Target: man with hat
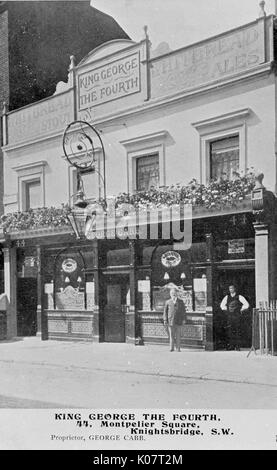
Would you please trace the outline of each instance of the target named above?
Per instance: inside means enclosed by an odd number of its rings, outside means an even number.
[[[174,346],[176,342],[176,350],[180,353],[181,334],[181,330],[183,322],[185,318],[185,306],[183,301],[177,297],[178,288],[172,288],[170,291],[170,299],[166,301],[163,315],[164,325],[168,326],[169,339],[170,343],[170,351],[174,351]]]

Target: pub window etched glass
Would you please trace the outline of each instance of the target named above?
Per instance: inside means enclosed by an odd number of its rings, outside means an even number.
[[[84,260],[82,254],[76,251],[65,250],[65,251],[56,257],[54,271],[54,286],[55,308],[59,310],[84,310],[85,306],[85,291],[86,287],[84,271]]]

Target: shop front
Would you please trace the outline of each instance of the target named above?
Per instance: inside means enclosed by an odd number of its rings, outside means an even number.
[[[252,308],[242,316],[242,347],[251,347],[251,309],[256,305],[255,294],[255,237],[252,211],[232,212],[221,215],[210,214],[206,217],[194,217],[192,224],[192,245],[186,248],[171,237],[151,239],[129,238],[76,240],[68,227],[63,235],[24,238],[11,241],[16,254],[17,336],[41,335],[43,340],[49,339],[140,344],[168,344],[168,333],[163,321],[164,304],[169,297],[170,287],[177,287],[179,297],[185,303],[186,317],[182,330],[182,347],[211,350],[225,348],[225,318],[220,308],[220,302],[227,293],[229,284],[235,283],[241,295],[245,296]]]
[[[234,283],[241,294],[245,296],[249,302],[251,308],[241,317],[242,341],[241,347],[251,347],[251,313],[256,304],[255,291],[255,238],[252,212],[246,212],[222,216],[212,217],[193,220],[192,229],[192,244],[189,250],[176,250],[174,241],[160,241],[155,245],[149,243],[141,243],[139,247],[140,254],[138,268],[137,293],[137,313],[141,337],[144,343],[168,343],[168,335],[162,317],[165,302],[169,297],[170,288],[177,285],[179,292],[179,296],[183,301],[186,307],[187,317],[182,329],[182,346],[188,348],[202,348],[208,350],[225,348],[225,329],[226,317],[219,307],[223,298],[228,292],[228,286]]]

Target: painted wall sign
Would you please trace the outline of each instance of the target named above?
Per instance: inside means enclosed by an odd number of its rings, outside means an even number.
[[[245,243],[244,239],[240,239],[236,240],[232,240],[228,241],[228,254],[238,254],[245,253]]]
[[[151,289],[150,280],[138,280],[138,292],[145,293],[151,292],[150,291]]]
[[[179,253],[175,251],[168,251],[161,256],[161,262],[163,265],[164,266],[168,268],[175,267],[179,265],[181,261],[181,257]]]
[[[68,258],[63,261],[62,266],[63,271],[67,273],[72,273],[76,271],[77,267],[77,263],[74,259],[70,258]]]
[[[170,53],[160,58],[152,59],[151,70],[152,96],[154,98],[188,89],[193,88],[249,70],[254,67],[265,62],[265,53],[264,30],[263,26],[257,22],[240,29],[223,34],[217,37]]]
[[[73,94],[71,90],[70,92],[61,94],[23,108],[8,115],[8,138],[9,144],[25,141],[36,138],[42,135],[50,134],[54,132],[63,131],[67,124],[69,124],[73,119]]]
[[[53,294],[54,290],[54,284],[52,283],[45,283],[44,286],[44,293],[47,294]]]
[[[35,267],[37,262],[37,261],[36,257],[32,256],[26,256],[24,262],[24,266],[27,267]]]
[[[95,68],[79,75],[78,80],[78,94],[79,110],[83,110],[89,107],[95,106],[139,92],[141,90],[140,67],[140,54],[138,52],[132,54],[104,65]]]

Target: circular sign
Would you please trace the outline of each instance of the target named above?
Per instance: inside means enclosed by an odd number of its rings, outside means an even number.
[[[63,140],[63,147],[64,153],[69,163],[79,169],[87,169],[95,166],[95,149],[99,147],[99,142],[102,147],[102,141],[98,132],[95,128],[85,121],[75,121],[70,123],[64,131]]]
[[[174,251],[168,251],[161,256],[161,261],[164,266],[168,268],[175,267],[179,265],[181,261],[181,256],[178,252]]]
[[[63,261],[62,266],[63,271],[67,273],[73,273],[77,268],[77,263],[74,259],[70,258],[68,258]]]

